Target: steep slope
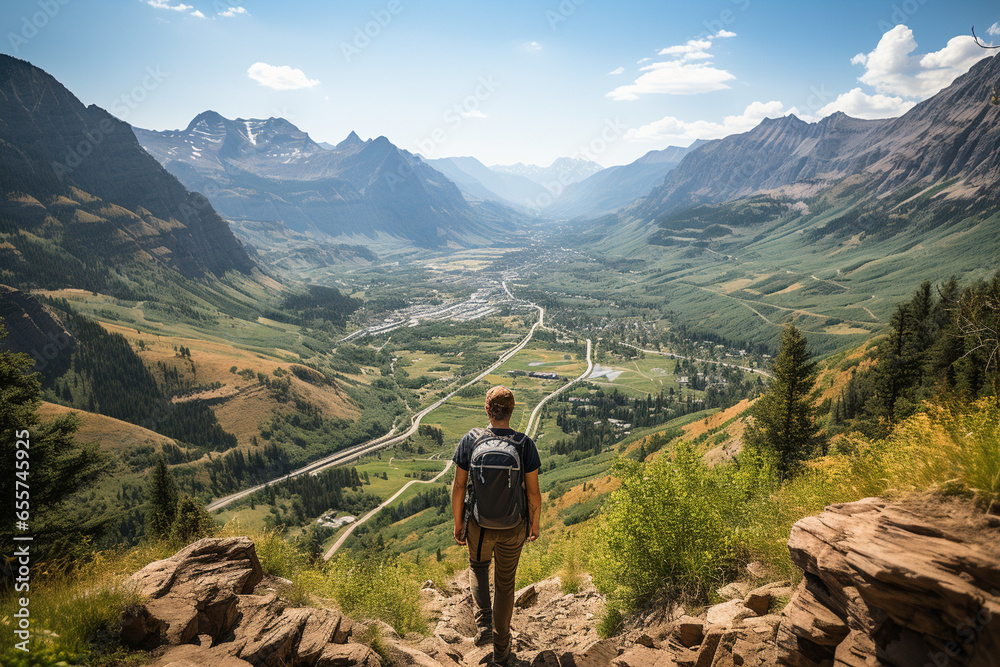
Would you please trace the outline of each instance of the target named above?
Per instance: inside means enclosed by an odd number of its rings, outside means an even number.
[[[765,120],[751,131],[708,143],[684,158],[657,189],[627,212],[646,221],[695,205],[718,203],[796,185],[796,193],[816,194],[853,175],[861,197],[883,197],[909,187],[926,187],[955,179],[946,197],[968,200],[991,195],[1000,178],[1000,108],[987,104],[988,92],[1000,76],[1000,59],[992,57],[980,61],[941,92],[896,119],[860,121],[839,112],[810,125],[793,116]]]
[[[128,126],[96,106],[87,107],[49,74],[25,61],[0,54],[0,174],[4,175],[0,204],[0,257],[12,276],[24,279],[23,270],[38,276],[52,271],[51,261],[63,262],[66,273],[101,273],[98,261],[155,263],[176,270],[188,278],[211,274],[220,276],[229,271],[249,273],[255,265],[230,230],[202,196],[188,191],[141,148]]]
[[[765,119],[753,130],[706,143],[686,156],[666,177],[661,185],[630,209],[631,213],[644,219],[652,219],[662,214],[700,204],[724,202],[808,179],[841,177],[847,175],[837,163],[844,155],[854,155],[863,145],[871,131],[892,121],[855,119],[838,112],[816,123],[807,123],[792,115],[776,119]]]
[[[146,149],[190,188],[205,192],[214,205],[227,219],[281,223],[295,231],[334,236],[374,236],[385,234],[429,246],[471,240],[490,231],[495,216],[472,208],[453,183],[412,154],[395,147],[385,136],[363,141],[354,133],[332,148],[324,148],[312,140],[309,135],[282,118],[230,120],[208,110],[193,119],[185,130],[156,132],[134,128],[135,134]]]
[[[698,140],[688,147],[672,147],[650,151],[630,164],[615,166],[599,171],[579,182],[570,184],[556,201],[544,211],[547,215],[560,217],[599,216],[616,210],[650,193],[679,162],[687,154],[706,142]]]

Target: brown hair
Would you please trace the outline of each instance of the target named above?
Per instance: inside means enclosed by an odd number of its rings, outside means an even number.
[[[485,406],[487,414],[491,419],[498,421],[503,421],[509,419],[513,413],[514,405],[514,396],[511,390],[502,385],[497,385],[489,389],[486,395]]]

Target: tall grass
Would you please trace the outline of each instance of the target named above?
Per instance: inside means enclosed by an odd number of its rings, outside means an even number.
[[[648,464],[622,460],[615,469],[623,483],[603,507],[597,532],[598,546],[592,569],[598,589],[607,594],[611,603],[626,612],[655,596],[708,599],[713,588],[739,573],[749,561],[762,561],[774,578],[798,575],[787,553],[788,534],[795,521],[820,512],[827,505],[878,496],[895,499],[926,491],[968,497],[982,509],[1000,513],[1000,399],[986,398],[971,404],[938,404],[898,425],[886,439],[873,441],[855,434],[837,441],[830,455],[809,462],[801,474],[779,485],[772,462],[744,453],[739,462],[709,469],[688,445],[681,443],[671,457],[664,456]]]

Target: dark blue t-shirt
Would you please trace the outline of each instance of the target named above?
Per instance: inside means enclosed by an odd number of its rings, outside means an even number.
[[[525,436],[524,441],[520,446],[522,463],[525,474],[540,470],[540,460],[536,445],[530,437]],[[453,460],[456,466],[468,472],[470,466],[472,449],[476,439],[475,435],[470,430],[462,439],[457,447]],[[493,428],[487,428],[497,435],[510,436],[523,435],[513,429]]]

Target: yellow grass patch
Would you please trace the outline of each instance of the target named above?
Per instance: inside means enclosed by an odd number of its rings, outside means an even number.
[[[107,416],[74,409],[44,401],[39,408],[39,414],[43,421],[49,421],[73,412],[80,417],[80,427],[75,436],[76,441],[81,444],[98,443],[102,451],[118,451],[151,444],[157,450],[165,444],[176,444],[173,439],[139,426]]]
[[[552,504],[553,509],[557,512],[570,506],[590,500],[598,496],[607,494],[617,489],[620,485],[620,480],[610,475],[593,481],[586,482],[588,490],[584,491],[582,483],[569,489]]]
[[[744,399],[735,405],[722,411],[716,413],[702,420],[685,425],[682,428],[685,438],[692,439],[720,426],[725,422],[735,417],[750,407],[751,403],[750,399]]]

